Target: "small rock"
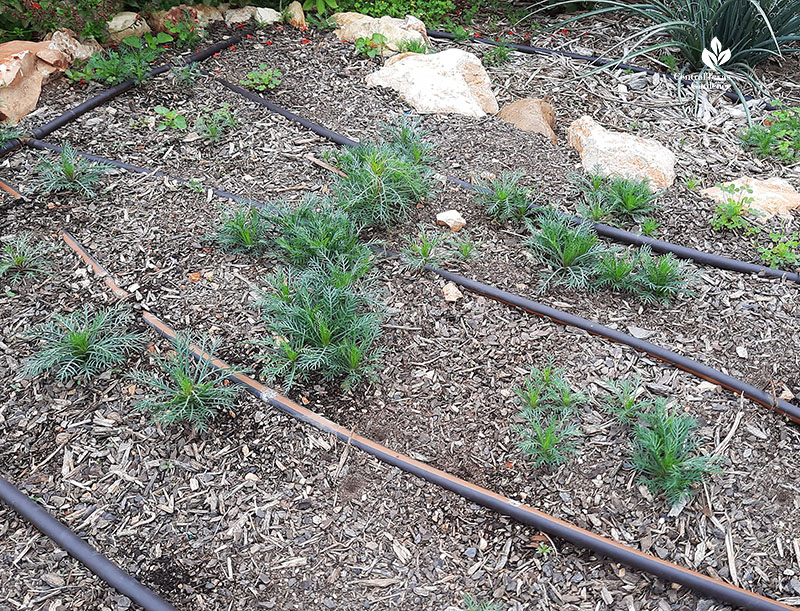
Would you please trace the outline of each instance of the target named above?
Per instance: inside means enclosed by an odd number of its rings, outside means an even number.
[[[467,224],[462,215],[457,210],[448,210],[437,214],[436,219],[437,225],[442,226],[446,226],[453,232],[458,232]]]
[[[455,284],[450,282],[443,287],[442,291],[445,301],[453,303],[459,299],[463,298],[463,294]]]
[[[657,141],[619,132],[608,130],[596,123],[592,117],[584,116],[570,124],[568,135],[568,143],[578,151],[581,157],[583,169],[591,173],[598,173],[603,176],[617,176],[635,180],[647,179],[652,190],[667,188],[673,184],[675,179],[675,155]]]
[[[281,13],[271,8],[259,7],[256,8],[254,17],[256,22],[261,25],[268,25],[282,22],[283,18]]]
[[[514,125],[520,130],[543,134],[549,138],[553,145],[557,145],[558,141],[554,131],[555,119],[554,109],[551,104],[544,100],[536,98],[525,98],[506,105],[498,114],[499,118]]]
[[[41,580],[49,586],[54,588],[59,587],[63,587],[65,584],[65,580],[60,576],[54,573],[46,573],[41,576]]]
[[[719,203],[725,203],[730,198],[736,199],[747,198],[747,207],[769,217],[777,215],[787,218],[791,217],[791,210],[800,209],[800,194],[787,180],[777,177],[773,177],[763,181],[753,178],[744,176],[724,185],[745,188],[734,195],[723,191],[717,186],[702,190],[701,194]]]
[[[107,22],[107,29],[109,34],[108,41],[114,43],[119,44],[122,40],[128,36],[141,36],[152,31],[147,22],[136,13],[127,11],[116,14],[111,20]]]
[[[471,558],[475,558],[477,553],[477,549],[473,547],[470,547],[466,549],[464,553],[467,557]]]
[[[224,15],[225,22],[228,27],[238,24],[247,22],[254,18],[256,14],[256,7],[250,6],[246,6],[241,8],[235,8],[227,10]]]
[[[383,68],[367,77],[367,85],[390,88],[399,93],[401,97],[418,111],[424,113],[448,113],[480,118],[488,113],[495,114],[498,110],[498,105],[491,87],[491,81],[479,59],[474,55],[460,49],[451,48],[431,55],[412,53],[402,53],[387,59]]]
[[[306,30],[307,26],[302,6],[297,0],[295,0],[286,8],[286,21],[294,27],[302,30]]]

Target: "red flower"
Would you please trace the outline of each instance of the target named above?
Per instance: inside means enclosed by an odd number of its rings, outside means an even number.
[[[310,42],[310,40],[306,38],[304,38],[301,40],[301,44],[306,44]]]
[[[513,30],[509,30],[508,33],[509,35],[513,35],[514,34]]]
[[[236,49],[235,45],[231,45],[229,48],[229,50],[236,50]]]
[[[214,53],[213,56],[214,58],[219,57],[220,53],[218,52]]]
[[[246,38],[251,39],[252,37],[252,35],[251,34],[248,34],[247,33]]]
[[[559,32],[563,35],[567,35],[568,34],[568,30],[567,29],[563,29]]]
[[[268,40],[266,43],[269,47],[270,46],[272,45],[272,42]]]
[[[284,28],[281,26],[275,26],[275,29],[277,30],[281,30]]]
[[[35,9],[41,9],[41,5],[37,3],[33,2],[31,6]]]

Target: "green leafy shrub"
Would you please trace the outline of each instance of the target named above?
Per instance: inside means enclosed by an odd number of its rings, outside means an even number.
[[[628,250],[612,249],[600,253],[596,261],[594,282],[598,287],[620,292],[635,292],[637,287],[637,277],[636,273],[639,263],[638,253]]]
[[[65,75],[72,81],[100,81],[110,85],[118,84],[130,78],[137,84],[142,83],[147,77],[150,66],[164,50],[160,45],[172,41],[172,37],[165,33],[159,33],[154,36],[148,33],[141,38],[137,36],[129,36],[124,39],[118,51],[111,50],[93,54],[84,65],[77,64],[70,69],[66,70]]]
[[[743,130],[740,134],[740,138],[743,145],[749,148],[754,148],[759,156],[766,158],[775,157],[787,163],[791,163],[800,160],[800,106],[775,111],[762,125],[752,126]],[[798,3],[797,10],[800,10],[800,3]]]
[[[268,89],[275,89],[281,82],[283,74],[279,70],[269,68],[263,63],[259,65],[259,70],[249,72],[244,79],[240,80],[240,84],[262,92]]]
[[[354,277],[357,273],[345,267],[338,275],[328,266],[314,264],[302,272],[282,270],[269,278],[270,292],[265,292],[260,300],[264,322],[271,339],[261,343],[267,348],[259,357],[266,363],[261,373],[268,380],[281,379],[288,391],[297,379],[302,380],[317,374],[327,380],[343,378],[343,386],[349,387],[372,377],[380,359],[375,343],[380,334],[380,316],[373,311],[375,302]]]
[[[385,35],[375,32],[369,37],[359,37],[354,44],[354,49],[357,54],[373,59],[377,56],[382,56],[387,49],[387,38]]]
[[[269,217],[278,234],[275,242],[290,263],[300,266],[306,266],[313,261],[324,262],[337,262],[346,261],[352,264],[369,260],[371,256],[368,246],[359,241],[360,226],[353,221],[347,213],[328,200],[321,200],[314,198],[306,198],[294,209],[285,208]]]
[[[205,30],[201,27],[195,24],[190,12],[185,8],[181,8],[181,18],[174,23],[168,20],[165,21],[165,26],[173,36],[178,47],[185,48],[192,48],[205,37]]]
[[[223,248],[235,252],[252,252],[264,249],[270,244],[269,233],[269,224],[260,210],[247,204],[242,204],[237,206],[224,209],[221,216],[221,222],[217,229],[216,240]]]
[[[219,108],[213,111],[205,110],[196,121],[196,130],[199,135],[212,142],[216,142],[220,140],[230,131],[235,128],[238,124],[235,113],[231,111],[227,103],[223,103]]]
[[[395,147],[386,144],[376,145],[367,144],[354,148],[344,149],[333,154],[336,164],[348,176],[334,183],[333,191],[340,206],[349,213],[355,221],[366,226],[379,226],[388,227],[406,218],[415,204],[429,195],[433,187],[433,172],[426,165],[409,161],[407,157],[397,154]]]
[[[498,222],[505,223],[511,221],[522,221],[531,215],[537,208],[528,190],[518,185],[523,176],[522,171],[503,172],[498,176],[487,181],[476,181],[476,199],[486,207],[487,214]]]
[[[554,466],[566,462],[576,450],[574,438],[580,435],[579,429],[572,422],[577,406],[586,401],[583,396],[573,391],[563,376],[563,370],[554,368],[550,363],[542,369],[534,367],[525,382],[524,386],[515,390],[519,402],[521,406],[520,415],[524,424],[512,426],[512,430],[522,437],[517,446],[533,461],[535,466]]]
[[[303,4],[303,11],[309,11],[313,8],[316,9],[318,15],[321,16],[328,12],[329,10],[335,12],[338,7],[337,0],[306,0]]]
[[[575,224],[565,217],[554,212],[547,212],[538,220],[538,229],[532,224],[528,224],[531,235],[527,243],[534,257],[541,263],[551,266],[553,270],[542,286],[546,287],[552,279],[576,288],[587,286],[600,256],[604,250],[595,231],[585,223]]]
[[[151,415],[157,423],[169,425],[178,422],[187,422],[199,431],[207,431],[208,423],[217,413],[232,409],[240,387],[229,382],[227,378],[236,373],[234,369],[217,369],[210,363],[219,343],[206,337],[195,337],[189,334],[177,333],[174,342],[174,350],[166,357],[153,355],[160,370],[160,374],[152,375],[139,371],[133,372],[130,376],[132,380],[146,388],[153,394],[144,398],[137,404],[137,408]],[[193,355],[193,345],[198,353],[205,353],[208,358],[196,359]]]
[[[49,273],[51,264],[45,256],[54,249],[47,243],[29,233],[21,233],[4,243],[0,252],[0,277],[8,277],[13,284],[25,278],[32,278]]]
[[[130,354],[141,351],[146,344],[144,335],[130,331],[131,313],[123,308],[101,308],[95,312],[89,305],[68,315],[53,315],[51,320],[25,333],[41,344],[36,353],[26,361],[22,369],[23,375],[30,377],[38,376],[46,372],[54,372],[58,380],[63,382],[78,377],[92,378],[114,366],[124,364]]]
[[[711,220],[713,230],[743,230],[746,234],[758,233],[758,228],[752,225],[747,215],[756,213],[750,210],[749,205],[755,201],[753,197],[744,193],[752,194],[752,189],[747,184],[738,187],[734,184],[722,185],[716,185],[722,192],[727,194],[725,201],[717,204]]]
[[[685,264],[681,262],[671,253],[654,256],[648,247],[642,247],[640,251],[639,262],[640,267],[636,277],[637,292],[642,300],[649,304],[661,303],[666,304],[678,296],[691,294],[691,285],[692,279],[686,268]]]
[[[770,235],[771,245],[757,248],[764,262],[765,262],[771,267],[782,269],[790,268],[796,265],[800,264],[800,233],[796,233],[792,236],[786,236],[773,231]]]
[[[669,503],[675,503],[688,496],[693,485],[702,481],[705,476],[718,470],[717,462],[714,457],[697,455],[696,424],[693,418],[676,414],[670,411],[663,400],[656,400],[651,410],[638,413],[643,422],[634,428],[634,444],[632,460],[635,469],[641,474],[642,480],[654,493],[664,493]]]
[[[42,157],[36,167],[37,176],[35,182],[37,190],[43,194],[47,194],[65,191],[78,192],[93,198],[95,194],[92,188],[110,168],[99,164],[95,164],[79,156],[69,143],[65,143],[58,157],[58,161],[54,162]]]
[[[505,38],[501,38],[490,50],[484,53],[483,58],[483,63],[488,66],[501,66],[511,62],[511,47],[507,45],[507,42]]]

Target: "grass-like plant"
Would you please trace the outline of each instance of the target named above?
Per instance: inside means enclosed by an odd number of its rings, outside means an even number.
[[[639,400],[639,391],[641,387],[641,378],[637,376],[633,381],[625,380],[621,380],[617,382],[607,382],[611,393],[602,398],[602,405],[603,409],[624,424],[631,424],[635,422],[642,411],[650,407],[649,402]]]
[[[521,437],[518,446],[533,462],[535,466],[553,466],[566,462],[576,450],[574,438],[580,435],[579,429],[573,422],[575,412],[578,406],[585,401],[583,395],[574,392],[563,377],[563,370],[554,368],[551,361],[545,367],[532,369],[523,386],[515,390],[519,402],[521,406],[520,414],[523,424],[513,426],[512,430]]]
[[[368,246],[359,240],[361,226],[355,223],[346,212],[329,201],[312,198],[306,198],[297,206],[293,208],[286,206],[270,216],[270,221],[274,226],[278,234],[275,242],[290,263],[300,266],[306,266],[313,260],[330,262],[340,260],[346,260],[354,263],[361,260],[366,261],[370,259],[370,251]]]
[[[464,592],[463,595],[463,603],[466,611],[501,611],[502,607],[502,603],[490,600],[480,600],[468,593]]]
[[[220,224],[217,229],[216,240],[223,248],[235,252],[252,252],[266,248],[270,243],[269,234],[270,224],[260,210],[245,203],[234,207],[224,209],[221,214]]]
[[[759,156],[766,158],[777,158],[786,163],[792,163],[800,159],[800,107],[793,107],[775,111],[763,124],[746,128],[739,134],[743,146],[754,149]],[[800,10],[799,2],[796,10]]]
[[[714,230],[727,230],[736,231],[741,230],[748,234],[757,233],[759,230],[746,216],[758,214],[749,207],[754,200],[751,187],[747,185],[737,186],[733,183],[725,185],[721,184],[716,186],[726,195],[725,201],[717,203],[711,219],[711,225]]]
[[[675,413],[668,408],[664,400],[656,400],[650,410],[638,413],[642,423],[634,427],[634,444],[632,456],[633,467],[641,474],[642,481],[655,493],[664,493],[669,503],[676,503],[689,495],[692,486],[702,481],[705,476],[718,470],[718,463],[714,457],[699,455],[697,451],[696,422],[693,418]]]
[[[173,82],[180,87],[185,88],[190,88],[198,82],[203,75],[203,72],[197,63],[193,62],[188,64],[173,66],[170,70],[170,75]]]
[[[3,244],[0,253],[0,277],[7,277],[13,284],[25,278],[32,278],[49,273],[51,264],[46,255],[53,250],[52,246],[29,233],[20,233]]]
[[[416,164],[429,164],[436,160],[433,152],[435,145],[427,139],[428,132],[420,128],[420,119],[414,119],[405,116],[394,122],[382,126],[383,136],[388,146],[401,156],[406,158],[410,162]]]
[[[575,224],[565,217],[554,212],[547,212],[538,219],[538,228],[529,223],[531,234],[527,244],[535,258],[540,262],[550,266],[553,270],[546,279],[542,287],[545,287],[552,281],[560,282],[572,287],[583,287],[588,285],[592,274],[604,249],[600,244],[598,236],[592,227],[584,223]]]
[[[403,53],[407,53],[428,54],[428,48],[424,42],[417,40],[409,40],[407,41],[401,41],[398,45],[399,52]]]
[[[217,341],[204,336],[198,337],[183,333],[177,333],[174,342],[174,350],[165,357],[153,355],[160,370],[159,374],[150,374],[140,371],[133,372],[130,378],[153,393],[137,403],[137,408],[150,414],[157,423],[169,425],[178,422],[186,422],[199,431],[206,431],[209,422],[219,412],[232,409],[240,388],[226,380],[237,371],[230,369],[217,369],[209,363],[218,345]],[[196,359],[193,355],[192,346],[200,353],[205,353],[208,358]]]
[[[379,226],[388,227],[407,217],[414,206],[431,193],[433,186],[433,171],[423,164],[410,161],[406,156],[399,155],[391,144],[363,145],[356,148],[348,148],[333,154],[337,164],[347,176],[334,183],[333,191],[339,204],[357,222],[366,226]]]
[[[421,225],[418,230],[415,236],[408,236],[406,239],[406,246],[401,250],[406,267],[412,270],[419,271],[423,270],[428,265],[439,264],[448,258],[449,253],[442,249],[442,244],[449,241],[446,236],[440,233],[436,233],[428,228]]]
[[[496,44],[488,51],[483,54],[483,62],[488,66],[499,66],[507,64],[511,61],[511,47],[507,45],[507,41],[504,37],[502,40],[498,40]]]
[[[476,199],[485,206],[488,215],[498,222],[505,223],[512,221],[523,221],[539,208],[532,200],[532,196],[526,188],[520,186],[519,182],[523,177],[522,171],[503,172],[498,176],[489,180],[476,182]]]
[[[465,261],[467,261],[473,256],[474,256],[477,245],[468,235],[465,235],[456,242],[455,249],[458,256]]]
[[[36,189],[43,194],[48,194],[65,191],[82,193],[89,197],[94,197],[93,187],[110,168],[106,166],[93,163],[86,159],[79,156],[69,143],[65,143],[56,162],[42,157],[36,167]]]
[[[260,357],[265,363],[261,373],[268,380],[281,379],[287,390],[298,380],[304,380],[315,374],[327,380],[342,378],[344,387],[350,387],[372,377],[381,357],[375,343],[380,334],[380,315],[376,313],[374,300],[346,269],[334,276],[328,266],[313,264],[305,271],[282,270],[269,278],[270,291],[264,293],[260,302],[266,327],[271,338],[262,342],[266,349]]]
[[[651,250],[647,247],[641,247],[639,257],[639,268],[636,279],[637,291],[641,299],[647,303],[659,303],[668,304],[672,299],[682,295],[687,295],[691,294],[692,277],[688,272],[684,263],[680,261],[672,254],[653,255]]]
[[[196,121],[196,130],[199,135],[212,142],[216,142],[223,138],[229,131],[235,128],[238,124],[235,113],[231,111],[228,103],[223,103],[219,108],[213,111],[204,111]]]
[[[26,361],[22,369],[23,375],[31,377],[40,375],[46,372],[54,372],[57,379],[62,382],[78,377],[91,378],[116,365],[123,365],[130,354],[140,351],[146,344],[144,335],[129,330],[132,320],[130,312],[120,307],[93,309],[89,305],[68,315],[56,314],[48,321],[25,333],[41,344],[35,354]]]
[[[598,287],[620,292],[635,292],[637,284],[637,278],[636,271],[639,264],[639,255],[634,251],[614,248],[603,252],[597,258],[594,271],[594,282]]]

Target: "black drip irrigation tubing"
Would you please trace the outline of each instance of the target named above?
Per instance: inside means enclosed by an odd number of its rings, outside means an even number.
[[[694,83],[690,80],[681,78],[669,73],[608,59],[555,49],[523,45],[516,43],[503,43],[479,36],[474,36],[467,39],[471,42],[476,42],[496,46],[508,47],[521,52],[530,54],[555,55],[577,60],[585,61],[595,66],[606,66],[612,64],[616,67],[636,73],[644,73],[652,76],[656,74],[673,81],[691,87]],[[436,30],[426,30],[427,36],[445,40],[457,41],[455,35],[449,32]],[[736,92],[728,90],[722,95],[734,102],[741,102],[742,98]],[[772,111],[782,108],[782,106],[765,103],[765,110]],[[749,102],[755,99],[750,96],[744,95],[744,101]]]
[[[229,379],[244,387],[248,393],[286,415],[335,436],[341,441],[368,453],[381,461],[454,493],[463,498],[579,547],[656,576],[669,583],[677,583],[720,601],[754,611],[797,611],[796,608],[637,550],[553,516],[404,455],[341,426],[319,414],[297,404],[276,391],[241,373],[232,373]],[[74,237],[62,231],[62,238],[82,259],[91,265],[98,276],[105,278],[107,284],[118,296],[127,294],[113,280],[110,275]],[[145,323],[168,340],[175,341],[176,332],[171,327],[150,312],[141,312]],[[193,357],[221,370],[232,370],[228,364],[192,346]]]
[[[120,593],[126,596],[132,601],[149,611],[176,611],[176,608],[162,599],[96,550],[63,524],[1,476],[0,479],[0,500],[21,517],[32,525],[92,572]]]
[[[730,258],[659,240],[603,224],[589,221],[573,215],[567,215],[570,220],[576,224],[587,223],[601,236],[626,244],[638,246],[647,246],[656,252],[672,254],[680,258],[692,260],[703,265],[748,274],[756,274],[771,278],[789,280],[800,283],[800,273],[781,270]],[[335,132],[313,121],[300,116],[273,103],[261,96],[229,82],[217,76],[217,81],[226,88],[245,97],[327,139],[344,146],[355,147],[359,146],[358,142]],[[446,176],[447,181],[469,190],[482,190],[471,183],[451,176]]]
[[[29,136],[35,139],[43,139],[66,124],[134,87],[136,83],[131,78],[103,91],[41,126],[32,130]],[[215,53],[241,40],[241,34],[235,34],[183,59],[183,65],[188,65],[192,63],[203,61]],[[5,143],[0,149],[0,157],[18,148],[24,142],[24,138],[13,139]],[[165,64],[152,69],[147,72],[146,78],[150,78],[168,71],[173,65]]]

